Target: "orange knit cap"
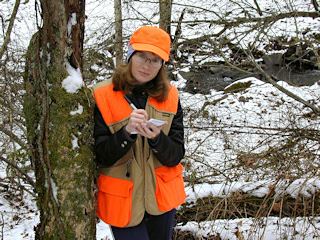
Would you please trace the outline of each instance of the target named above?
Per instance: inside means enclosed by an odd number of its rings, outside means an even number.
[[[156,54],[164,60],[167,61],[169,60],[171,41],[169,34],[165,31],[155,26],[156,27],[147,26],[143,26],[139,28],[139,29],[135,31],[131,37],[131,39],[129,45],[132,45],[132,48],[137,51],[147,51]]]

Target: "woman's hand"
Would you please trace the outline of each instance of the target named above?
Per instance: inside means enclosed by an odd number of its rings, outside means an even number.
[[[160,133],[161,129],[163,126],[168,124],[168,122],[166,122],[161,126],[156,126],[150,122],[148,121],[145,123],[147,124],[142,127],[140,132],[139,133],[143,136],[147,137],[148,138],[152,140],[150,141],[156,142]]]
[[[130,116],[129,122],[126,127],[126,131],[130,134],[131,132],[135,131],[139,133],[139,129],[141,125],[145,125],[146,122],[148,118],[148,116],[147,112],[143,109],[136,109],[135,111],[134,109]]]
[[[162,126],[169,124],[167,122],[163,125],[158,127],[151,123],[152,122],[147,121],[148,117],[148,115],[146,111],[142,109],[136,109],[131,113],[130,117],[129,122],[126,127],[126,131],[129,133],[135,131],[139,134],[150,139],[155,142],[157,139],[160,133]]]

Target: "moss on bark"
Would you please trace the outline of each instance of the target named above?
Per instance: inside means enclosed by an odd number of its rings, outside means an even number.
[[[81,48],[72,48],[73,39],[69,38],[67,32],[67,23],[69,16],[66,3],[55,1],[41,0],[44,19],[44,26],[31,40],[27,54],[27,61],[25,75],[26,92],[24,105],[30,153],[30,157],[35,167],[36,182],[38,194],[38,207],[40,211],[40,222],[36,229],[36,239],[60,239],[95,239],[96,212],[95,208],[94,185],[95,167],[93,159],[93,100],[90,92],[86,87],[82,87],[76,94],[67,93],[62,87],[62,81],[67,77],[66,64],[74,54],[75,49],[81,52]],[[84,111],[80,114],[71,115],[70,112],[78,109],[80,103]],[[71,144],[77,138],[77,145]],[[76,56],[82,56],[82,53],[77,53]],[[76,0],[75,4],[79,4]]]

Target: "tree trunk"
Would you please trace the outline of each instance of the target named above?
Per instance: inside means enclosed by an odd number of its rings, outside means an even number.
[[[172,0],[159,0],[160,17],[159,26],[160,28],[164,30],[170,35],[171,33],[171,16],[172,4]]]
[[[73,67],[81,69],[82,65],[84,22],[85,17],[84,12],[85,0],[64,0],[57,1],[41,0],[43,27],[35,34],[30,42],[26,58],[25,81],[26,90],[24,107],[31,160],[35,168],[36,184],[38,196],[37,202],[40,213],[40,222],[36,229],[36,239],[95,239],[96,212],[95,207],[93,178],[95,173],[94,168],[92,145],[93,108],[92,99],[87,88],[83,87],[74,93],[67,92],[62,86],[62,82],[68,75],[66,68],[67,61]]]
[[[114,4],[115,22],[115,44],[116,62],[116,66],[118,66],[121,61],[122,63],[123,59],[123,53],[122,48],[123,50],[122,35],[122,15],[121,0],[114,0]]]

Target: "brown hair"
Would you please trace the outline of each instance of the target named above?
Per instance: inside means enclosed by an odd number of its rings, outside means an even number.
[[[144,91],[148,93],[148,95],[155,98],[159,101],[165,101],[168,96],[170,88],[169,84],[170,82],[166,73],[164,63],[160,69],[156,77],[142,86]],[[135,79],[132,74],[131,69],[132,64],[130,60],[129,63],[123,63],[119,65],[116,69],[113,75],[112,79],[115,89],[122,91],[126,95],[131,93],[135,85],[139,85]]]

